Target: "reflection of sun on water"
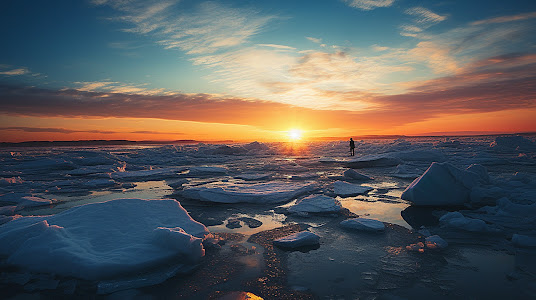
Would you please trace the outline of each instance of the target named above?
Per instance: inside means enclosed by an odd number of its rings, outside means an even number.
[[[301,139],[303,134],[301,130],[297,129],[292,129],[288,131],[288,137],[293,141],[297,141]]]

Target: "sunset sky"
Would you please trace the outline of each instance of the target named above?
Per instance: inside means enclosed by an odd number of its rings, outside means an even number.
[[[431,1],[394,0],[329,0],[211,1],[189,0],[161,1],[124,0],[65,0],[45,1],[7,0],[0,3],[0,141],[107,139],[152,140],[172,140],[176,139],[258,141],[285,140],[290,130],[301,130],[305,138],[395,134],[407,135],[523,132],[536,131],[536,0],[459,0]]]

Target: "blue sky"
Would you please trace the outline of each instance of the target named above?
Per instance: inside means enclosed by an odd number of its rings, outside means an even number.
[[[275,103],[317,110],[353,112],[360,115],[365,111],[379,112],[386,105],[381,99],[399,95],[400,99],[393,101],[399,112],[407,112],[406,119],[376,131],[386,132],[412,122],[409,115],[420,113],[418,108],[403,97],[419,91],[430,92],[432,81],[440,82],[444,90],[463,86],[489,84],[500,81],[531,78],[534,74],[526,70],[535,63],[536,41],[536,1],[479,1],[339,0],[305,1],[173,1],[108,0],[74,1],[4,1],[0,10],[0,23],[2,43],[0,50],[0,84],[12,87],[28,87],[57,91],[72,90],[84,93],[159,96],[202,94],[218,97]],[[491,105],[495,112],[532,107],[535,103],[507,95],[513,99],[504,105]],[[456,104],[445,108],[445,113],[480,112],[475,104],[456,98]],[[0,114],[23,117],[23,110],[4,107]],[[439,117],[439,113],[426,111],[426,121]],[[532,86],[520,96],[530,98]],[[232,124],[260,126],[238,121]],[[378,128],[371,124],[366,126],[369,131]]]

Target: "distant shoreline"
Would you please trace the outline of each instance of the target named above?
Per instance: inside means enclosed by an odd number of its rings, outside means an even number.
[[[128,146],[145,145],[160,145],[183,144],[196,144],[200,143],[213,144],[238,143],[246,142],[248,141],[236,141],[230,140],[212,141],[186,140],[162,141],[142,141],[120,140],[83,140],[61,141],[35,141],[13,142],[0,142],[0,148],[21,147],[62,147],[85,146],[119,146],[124,145]],[[524,132],[522,133],[511,133],[489,134],[467,134],[447,135],[437,134],[413,136],[407,135],[376,135],[352,136],[356,140],[381,139],[428,138],[455,138],[464,137],[507,136],[521,135],[522,136],[531,136],[536,135],[536,132]],[[347,140],[349,137],[318,137],[309,139],[308,141],[338,141]]]

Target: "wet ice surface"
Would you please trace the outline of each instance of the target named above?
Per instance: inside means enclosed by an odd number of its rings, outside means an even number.
[[[202,278],[204,267],[187,275],[176,275],[171,267],[113,283],[129,290],[129,283],[144,281],[155,284],[171,277],[165,284],[133,290],[136,295],[145,294],[165,297],[176,292],[172,286],[184,276],[200,281],[206,280],[210,291],[251,289],[257,295],[271,298],[262,288],[243,285],[263,273],[262,247],[246,242],[248,236],[290,224],[303,224],[320,237],[320,246],[302,251],[273,250],[284,263],[286,289],[319,297],[348,299],[385,297],[482,298],[530,298],[536,296],[536,253],[533,242],[536,237],[536,165],[534,137],[478,137],[447,140],[443,138],[356,141],[356,157],[347,157],[347,142],[327,142],[295,144],[187,145],[182,146],[8,149],[0,151],[0,224],[22,216],[56,214],[76,206],[122,198],[156,199],[173,198],[179,201],[194,219],[202,223],[214,234],[238,234],[242,236],[216,250],[208,248],[206,260],[218,260],[230,253],[239,254],[240,271],[220,275],[227,280]],[[6,260],[2,256],[0,290],[14,296],[29,293],[45,293],[49,289],[68,294],[95,293],[92,289],[85,290],[70,279],[47,274],[32,274],[5,264]],[[359,217],[378,220],[387,224],[383,232],[370,233],[343,228],[338,224],[350,214],[335,211],[331,204],[316,203],[313,209],[289,209],[312,195],[325,195]],[[418,204],[429,204],[439,186],[456,197],[454,207],[416,206],[400,197],[414,179],[424,174],[433,162],[447,164],[448,172],[432,172],[417,186]],[[449,243],[445,249],[432,250],[419,246],[430,235],[438,235]],[[341,184],[354,189],[346,194],[336,187]],[[474,164],[482,165],[487,174],[481,172],[481,167],[468,167]],[[324,206],[326,212],[316,212]]]

